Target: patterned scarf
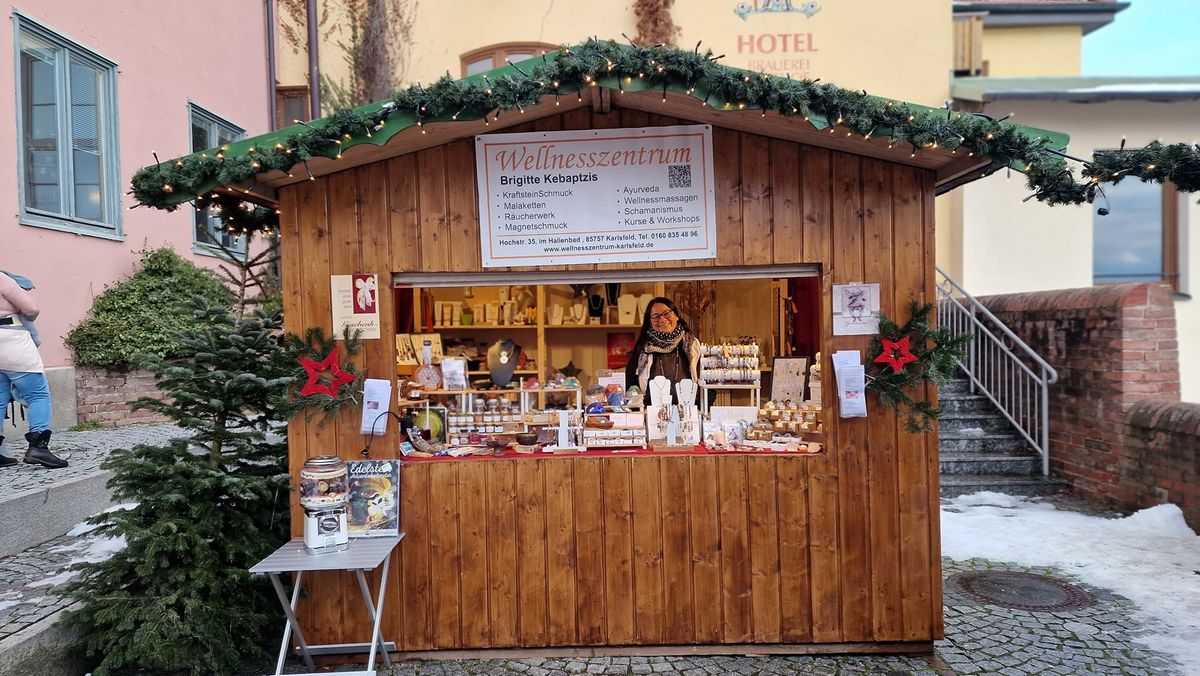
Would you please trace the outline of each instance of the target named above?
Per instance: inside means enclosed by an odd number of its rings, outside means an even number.
[[[643,349],[648,352],[663,353],[669,353],[675,350],[684,338],[686,333],[683,329],[682,325],[677,325],[676,329],[669,333],[660,332],[653,329],[647,329],[647,335],[648,339]]]

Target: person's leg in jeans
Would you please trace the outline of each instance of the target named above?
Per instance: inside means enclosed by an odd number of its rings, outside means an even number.
[[[67,462],[57,457],[49,451],[51,415],[51,403],[48,382],[43,373],[30,373],[6,372],[18,396],[26,402],[29,432],[25,435],[29,445],[25,458],[25,462],[53,468],[67,467]]]
[[[0,467],[7,467],[16,465],[17,461],[8,454],[8,451],[4,443],[4,437],[5,417],[7,413],[7,408],[11,400],[11,385],[7,372],[0,370]]]

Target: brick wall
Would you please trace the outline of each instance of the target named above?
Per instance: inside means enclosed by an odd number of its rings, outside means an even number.
[[[1180,506],[1190,527],[1200,532],[1200,404],[1187,402],[1169,402],[1148,400],[1133,405],[1126,427],[1126,442],[1117,486],[1120,506],[1126,509],[1137,509],[1167,502]]]
[[[1166,418],[1141,415],[1137,427],[1130,423],[1135,406],[1147,405],[1157,411],[1179,401],[1180,384],[1174,306],[1167,288],[1153,284],[1127,284],[1098,287],[985,297],[979,300],[1057,370],[1060,380],[1049,391],[1051,473],[1068,480],[1075,491],[1129,510],[1174,499],[1168,484],[1178,483],[1180,474],[1163,463],[1148,463],[1136,460],[1131,440],[1142,434],[1146,448],[1178,443],[1184,456],[1190,451],[1194,472],[1197,438],[1184,432],[1162,432],[1146,424]],[[1190,518],[1193,527],[1200,526],[1194,513]]]
[[[142,396],[160,397],[161,393],[156,386],[153,375],[146,371],[109,369],[90,367],[76,367],[76,402],[78,423],[95,422],[104,427],[115,427],[130,424],[155,423],[167,422],[166,417],[144,410],[132,410],[128,403]]]

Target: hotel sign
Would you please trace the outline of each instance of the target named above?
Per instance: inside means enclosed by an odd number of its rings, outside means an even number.
[[[714,258],[716,254],[715,205],[711,127],[704,125],[626,129],[607,129],[482,135],[476,137],[482,267],[497,267],[603,263]]]

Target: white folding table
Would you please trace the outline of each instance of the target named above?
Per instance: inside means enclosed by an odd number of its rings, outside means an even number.
[[[402,532],[398,537],[352,539],[347,550],[316,555],[305,552],[302,538],[293,539],[251,568],[250,573],[269,575],[287,619],[280,648],[275,675],[282,675],[291,635],[294,630],[300,653],[309,672],[305,676],[316,676],[312,655],[369,652],[366,671],[340,672],[345,676],[377,676],[374,666],[377,648],[382,653],[384,665],[390,666],[388,651],[396,648],[394,643],[383,641],[380,633],[384,599],[392,553],[404,536]],[[304,572],[342,570],[355,572],[372,627],[371,642],[307,646],[295,613]],[[365,573],[378,568],[381,563],[382,567],[376,601],[372,602]],[[281,573],[293,573],[293,590],[289,601],[280,578]]]

